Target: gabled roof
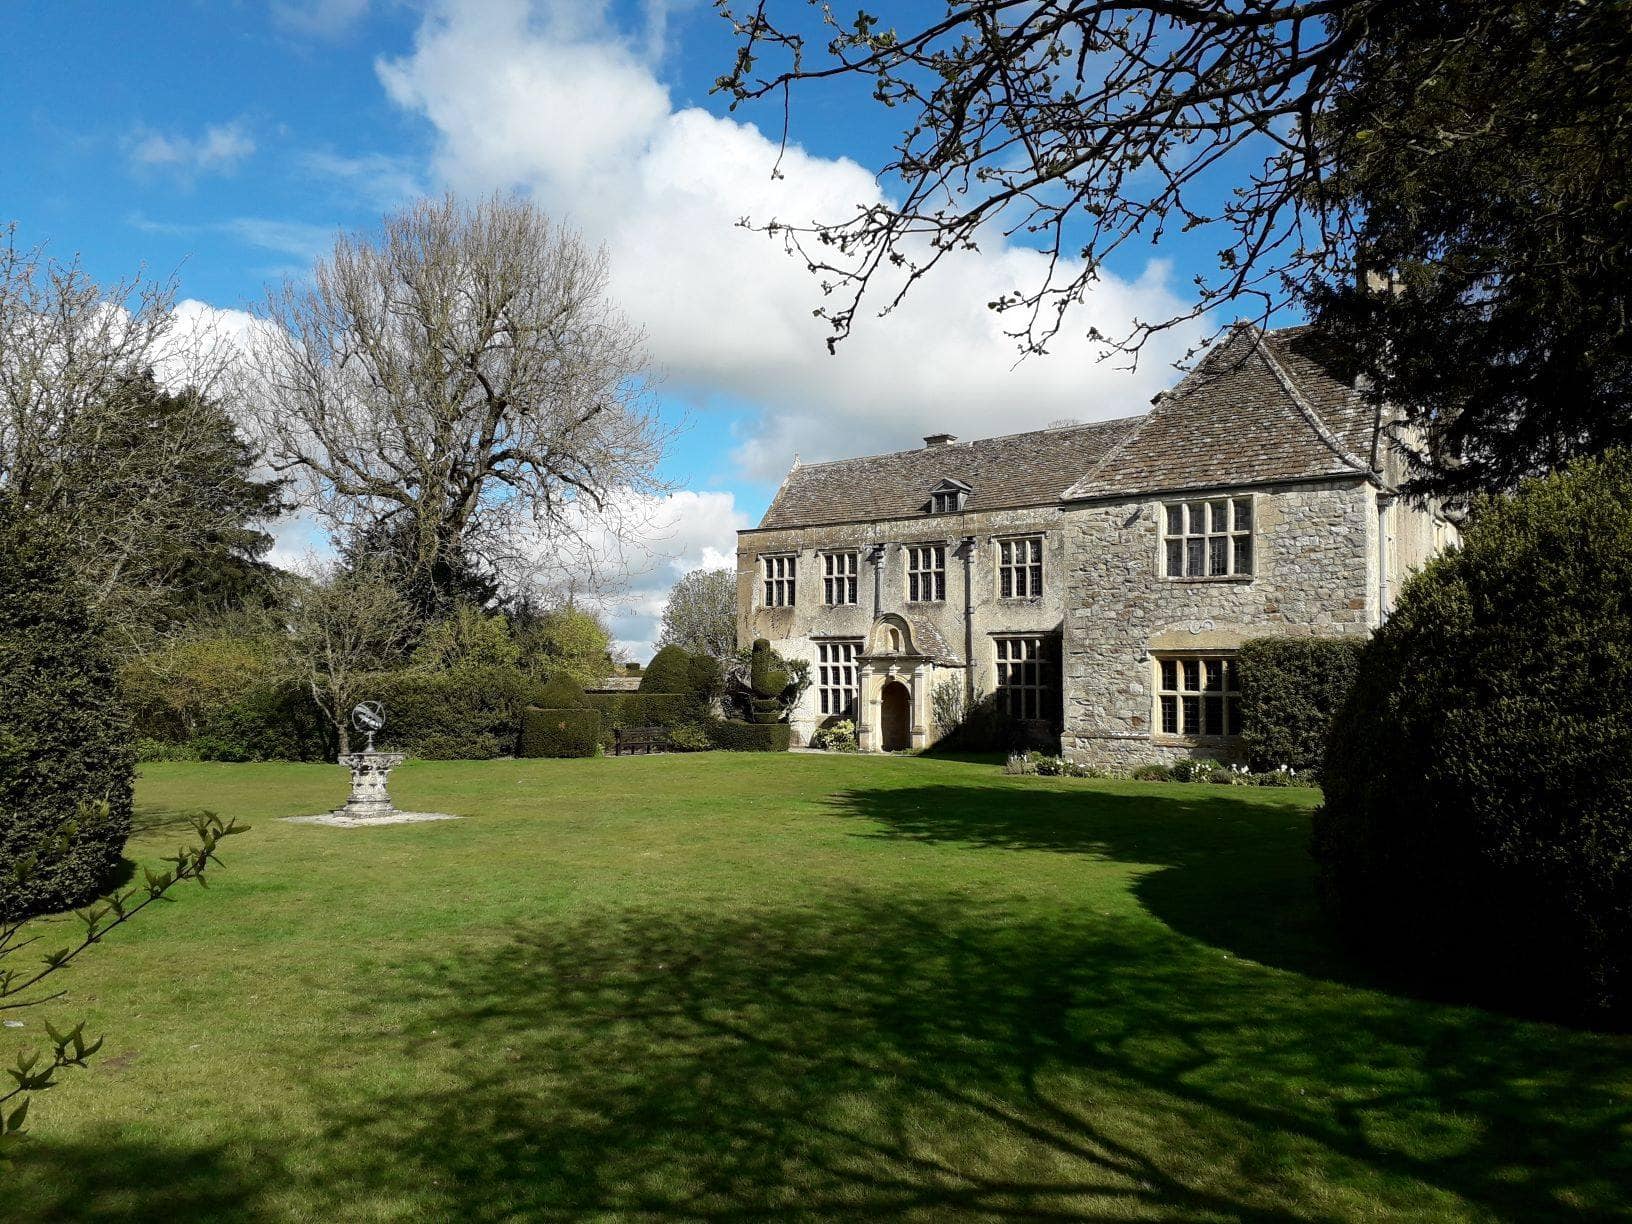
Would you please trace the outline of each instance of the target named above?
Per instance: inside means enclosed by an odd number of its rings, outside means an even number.
[[[887,454],[797,466],[788,473],[759,526],[768,529],[919,516],[936,487],[951,479],[970,489],[963,509],[977,511],[1055,503],[1063,489],[1090,468],[1129,433],[1141,418],[1132,418],[1048,429],[968,442],[943,444]]]
[[[1063,493],[1067,501],[1154,491],[1216,487],[1333,476],[1371,476],[1373,417],[1353,383],[1333,367],[1329,353],[1309,327],[1267,333],[1242,324],[1173,389],[1157,398],[1154,408],[1116,449],[1106,454]]]
[[[795,467],[786,477],[759,526],[768,529],[923,516],[932,492],[952,481],[970,489],[964,509],[978,511],[1162,491],[1221,487],[1337,476],[1370,476],[1376,430],[1374,413],[1318,332],[1307,326],[1268,332],[1242,323],[1172,390],[1157,397],[1153,410],[1139,416]]]

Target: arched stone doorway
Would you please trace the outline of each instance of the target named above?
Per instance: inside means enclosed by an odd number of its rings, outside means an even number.
[[[890,680],[884,685],[881,695],[880,713],[881,749],[886,752],[905,751],[911,747],[911,695],[906,686],[898,681]]]

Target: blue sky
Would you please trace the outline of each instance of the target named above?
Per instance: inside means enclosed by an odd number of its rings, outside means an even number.
[[[418,192],[520,190],[608,247],[619,301],[647,329],[664,417],[683,426],[662,470],[677,494],[636,552],[643,557],[613,618],[620,638],[641,653],[667,586],[683,569],[728,558],[735,529],[755,522],[789,463],[905,446],[941,428],[968,437],[1135,412],[1175,377],[1168,361],[1183,345],[1155,352],[1133,374],[1068,341],[1050,358],[1014,368],[1014,351],[982,303],[1031,269],[1032,254],[1000,242],[954,266],[890,319],[866,321],[836,359],[826,356],[817,285],[770,240],[735,228],[738,216],[828,217],[881,190],[866,170],[888,155],[892,119],[855,88],[824,88],[797,99],[785,181],[770,180],[781,113],[773,106],[732,116],[708,87],[731,60],[730,32],[706,2],[604,6],[555,0],[446,0],[424,4],[301,0],[120,4],[13,0],[0,13],[0,103],[8,132],[0,165],[0,220],[15,220],[22,243],[48,242],[58,255],[78,251],[94,276],[178,271],[181,296],[221,309],[252,307],[267,281],[302,272],[338,228],[363,229]],[[1127,254],[1079,320],[1107,327],[1173,307],[1205,253],[1190,241]]]

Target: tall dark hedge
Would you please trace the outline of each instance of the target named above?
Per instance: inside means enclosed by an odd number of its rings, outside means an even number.
[[[368,695],[382,704],[386,725],[378,740],[379,745],[427,759],[489,759],[516,753],[524,709],[541,699],[539,686],[524,673],[504,667],[469,667],[434,673],[399,672],[380,675],[368,689]],[[577,700],[582,702],[583,692],[577,689]]]
[[[130,828],[135,757],[129,724],[117,704],[117,666],[81,593],[69,576],[66,540],[18,511],[8,497],[0,493],[0,920],[63,909],[89,901],[105,886],[118,863]],[[106,801],[106,817],[93,817],[86,806]],[[17,869],[32,859],[32,869],[20,881]],[[73,825],[65,837],[58,834],[69,820]]]
[[[212,715],[192,742],[202,760],[233,762],[260,761],[332,761],[338,749],[332,725],[317,707],[305,682],[289,680],[252,688],[230,706]]]
[[[1387,962],[1550,1013],[1587,1013],[1622,1024],[1632,1021],[1632,459],[1622,452],[1525,485],[1515,497],[1482,507],[1461,549],[1437,560],[1404,586],[1397,610],[1364,651],[1353,690],[1334,724],[1327,750],[1324,806],[1316,818],[1314,846],[1324,892],[1344,930]]]
[[[1364,640],[1356,638],[1277,638],[1246,641],[1237,654],[1240,686],[1243,742],[1253,769],[1270,771],[1284,765],[1300,771],[1321,769],[1332,722],[1352,686]]]
[[[787,723],[757,723],[716,719],[707,724],[706,730],[710,740],[716,748],[727,751],[751,751],[784,752],[789,749],[791,741],[791,726]]]

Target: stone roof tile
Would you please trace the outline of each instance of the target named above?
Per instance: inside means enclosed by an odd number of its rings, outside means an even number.
[[[944,480],[957,480],[971,488],[964,508],[973,511],[1011,508],[1056,502],[1062,490],[1132,431],[1141,418],[1135,417],[927,447],[905,451],[797,466],[788,473],[759,526],[765,529],[908,517],[925,513],[933,489]]]

